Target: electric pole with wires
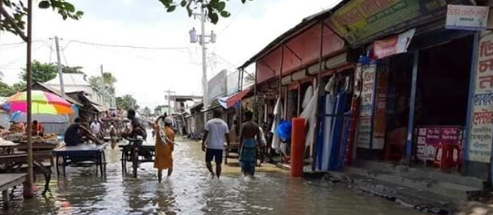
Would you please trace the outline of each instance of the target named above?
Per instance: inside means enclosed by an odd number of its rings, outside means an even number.
[[[60,88],[62,96],[62,98],[66,99],[65,98],[65,91],[64,87],[63,74],[62,70],[63,70],[61,62],[60,51],[59,43],[59,39],[56,35],[55,37],[55,42],[57,57],[57,66],[60,83]]]

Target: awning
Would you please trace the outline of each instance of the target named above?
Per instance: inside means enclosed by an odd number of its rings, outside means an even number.
[[[226,103],[228,108],[232,107],[238,102],[242,100],[246,95],[252,91],[252,88],[248,88],[234,95],[227,99]]]

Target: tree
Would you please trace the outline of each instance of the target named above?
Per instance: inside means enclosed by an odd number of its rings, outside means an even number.
[[[178,6],[186,9],[190,18],[193,14],[193,11],[203,4],[203,6],[206,10],[206,14],[210,21],[215,24],[219,21],[219,17],[228,18],[231,14],[226,9],[226,1],[222,0],[211,0],[207,3],[203,0],[158,0],[163,4],[167,12],[173,12]],[[75,9],[74,5],[65,0],[43,0],[39,2],[38,7],[42,9],[46,9],[50,8],[55,11],[65,20],[69,18],[76,20],[80,19],[84,13]],[[24,19],[27,15],[27,5],[21,0],[0,0],[5,6],[7,12],[21,32],[25,30],[25,23]],[[12,24],[4,19],[0,20],[1,24],[0,31],[7,31],[18,35],[19,32],[16,31]],[[253,0],[239,0],[243,3]]]
[[[163,4],[167,10],[167,12],[173,12],[179,6],[186,9],[190,18],[193,14],[193,11],[203,4],[207,16],[213,24],[217,24],[220,17],[227,18],[231,15],[226,9],[226,1],[222,0],[211,0],[207,3],[204,4],[205,0],[158,0]],[[244,4],[247,0],[240,0]],[[249,1],[253,0],[248,0]]]
[[[113,76],[112,73],[108,72],[104,72],[103,75],[105,90],[106,90],[111,94],[113,95],[115,92],[115,88],[114,86],[117,81],[116,77]],[[97,90],[101,89],[101,77],[97,76],[93,76],[89,78],[89,82],[91,85],[93,89]]]
[[[3,97],[8,97],[13,95],[16,91],[11,87],[7,84],[0,80],[0,96]]]
[[[57,73],[57,67],[55,64],[49,63],[42,63],[38,61],[34,60],[32,63],[32,80],[34,81],[43,83],[48,81],[51,80],[56,77]],[[26,69],[24,68],[20,75],[21,80],[26,81]]]
[[[150,108],[146,106],[143,110],[143,114],[146,116],[150,116],[152,114]]]
[[[154,108],[154,114],[156,115],[165,114],[162,112],[163,108],[167,108],[169,106],[165,105],[158,105],[158,106]]]
[[[74,67],[68,66],[63,65],[62,68],[62,73],[71,74],[85,74],[81,71],[83,68],[84,67],[76,66]]]
[[[125,95],[121,97],[116,97],[116,105],[118,109],[123,110],[133,109],[135,110],[139,109],[139,105],[138,107],[137,102],[131,95]]]
[[[246,82],[243,82],[247,85],[252,84],[255,82],[255,77],[251,74],[247,72],[245,72],[246,76],[244,77],[244,81]]]
[[[52,8],[52,10],[57,11],[60,16],[65,20],[69,18],[77,20],[81,18],[84,13],[81,11],[77,11],[74,6],[70,3],[64,0],[43,0],[38,3],[38,8],[45,9]],[[26,17],[28,12],[27,8],[27,4],[22,0],[0,0],[4,5],[9,16],[13,19],[14,23],[18,26],[21,31],[25,30],[25,24],[24,17]],[[12,24],[5,19],[1,19],[1,31],[6,31],[11,32],[17,35],[19,34],[14,28]]]

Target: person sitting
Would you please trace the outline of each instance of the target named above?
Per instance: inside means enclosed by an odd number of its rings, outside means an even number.
[[[98,139],[90,130],[85,127],[84,128],[83,121],[79,118],[74,119],[74,123],[69,126],[66,130],[64,136],[64,141],[67,147],[68,146],[74,146],[79,145],[84,143],[84,138],[86,138],[96,143],[97,144],[102,144]]]
[[[36,120],[35,119],[32,123],[32,132],[31,132],[33,136],[43,136],[44,132],[44,126]],[[26,131],[27,133],[27,130]]]

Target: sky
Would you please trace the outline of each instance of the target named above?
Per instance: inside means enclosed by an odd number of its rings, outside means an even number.
[[[33,46],[33,59],[43,62],[57,63],[53,38],[57,35],[60,39],[62,65],[81,66],[88,76],[100,75],[100,66],[103,65],[103,70],[112,73],[117,78],[116,89],[117,96],[129,94],[136,98],[141,107],[153,107],[166,103],[163,92],[169,89],[181,95],[202,95],[202,74],[200,45],[189,43],[189,30],[195,28],[200,31],[199,19],[189,18],[185,9],[178,9],[172,13],[167,13],[159,0],[71,0],[77,9],[85,12],[81,20],[64,20],[51,10],[36,9],[34,13]],[[240,0],[233,0],[227,2],[227,9],[233,15],[226,19],[221,19],[217,25],[208,23],[205,28],[208,35],[212,29],[217,36],[217,43],[207,45],[208,79],[224,69],[232,72],[277,37],[297,24],[304,18],[336,5],[340,0],[304,0],[302,5],[299,0],[254,0],[242,5]],[[0,70],[3,74],[3,81],[11,84],[19,81],[19,73],[25,66],[25,45],[8,45],[23,41],[8,32],[0,32]],[[166,49],[156,50],[100,46],[96,44],[124,45],[146,47],[161,47]]]

